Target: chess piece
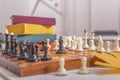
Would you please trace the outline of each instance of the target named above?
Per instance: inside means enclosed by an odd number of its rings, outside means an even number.
[[[69,35],[67,41],[68,43],[66,48],[71,48],[71,45],[72,37],[70,36]]]
[[[77,46],[77,41],[73,40],[71,42],[71,48],[68,49],[70,50],[76,50]]]
[[[60,36],[59,43],[59,48],[56,53],[57,54],[62,54],[66,53],[66,51],[63,45],[63,40],[62,36]]]
[[[47,45],[44,45],[43,49],[44,47],[44,54],[42,58],[40,59],[43,61],[51,60],[52,59],[48,54],[48,50],[49,52],[48,47]]]
[[[29,45],[29,50],[30,50],[28,54],[28,58],[27,56],[26,61],[31,62],[38,62],[40,59],[40,54],[38,52],[38,45],[37,44],[33,45],[35,44],[31,42]]]
[[[110,42],[108,41],[106,41],[106,51],[107,53],[111,53],[110,44]]]
[[[65,61],[63,57],[59,58],[59,68],[57,73],[55,74],[59,76],[64,76],[68,74],[68,73],[64,67],[65,63]]]
[[[11,54],[10,53],[10,57],[17,57],[18,55],[18,47],[17,49],[18,44],[16,39],[14,37],[12,42],[13,50]]]
[[[84,40],[83,47],[84,49],[88,49],[89,47],[87,42],[88,36],[86,35],[88,35],[85,29],[84,31]]]
[[[45,44],[44,40],[43,42],[42,40],[42,49],[41,47],[40,51],[44,51],[44,47],[43,47]]]
[[[20,41],[19,45],[19,49],[20,51],[18,57],[19,60],[25,60],[27,57],[25,53],[26,53],[26,46],[24,42],[25,41]]]
[[[98,44],[96,49],[97,51],[100,47],[100,41],[102,41],[102,38],[100,34],[98,37]]]
[[[50,39],[46,39],[46,45],[48,46],[48,50],[52,49],[51,48],[50,41]]]
[[[80,74],[88,74],[89,72],[87,69],[87,65],[86,67],[87,62],[87,58],[86,57],[82,57],[81,60],[81,66],[79,71],[77,72]]]
[[[55,44],[53,49],[51,50],[58,50],[59,49],[58,45],[59,47],[59,44],[57,40],[55,40],[54,43]]]
[[[120,52],[119,42],[119,38],[115,38],[114,41],[114,46],[113,51],[115,51]]]
[[[75,40],[76,39],[75,35],[72,35],[72,40]]]
[[[67,43],[67,38],[68,37],[64,36],[63,41],[63,46],[66,48],[68,44]]]
[[[15,57],[12,55],[14,52],[14,37],[15,37],[14,33],[10,33],[10,51],[8,55],[12,57]]]
[[[85,50],[82,48],[82,38],[80,37],[78,37],[78,42],[76,51],[80,51],[80,52]]]
[[[2,52],[2,44],[0,42],[0,52]]]
[[[95,36],[94,38],[95,33],[91,33],[90,36],[89,46],[89,50],[90,50],[94,51],[96,48],[94,42]]]
[[[9,34],[5,34],[5,47],[4,54],[8,54],[9,52]]]
[[[32,42],[28,42],[27,45],[27,52],[28,52],[27,55],[26,61],[31,62],[36,60],[33,58],[34,52],[34,46]],[[29,50],[30,51],[28,51],[28,50]]]
[[[94,40],[90,40],[89,45],[89,50],[90,50],[94,51],[96,48],[94,44]]]
[[[95,39],[94,35],[95,37],[95,33],[91,33],[90,36],[90,40],[94,40]]]
[[[100,45],[98,50],[96,51],[100,52],[104,52],[105,50],[103,46],[104,43],[102,42],[104,41],[100,41]]]
[[[41,58],[39,51],[39,49],[38,44],[35,44],[35,49],[36,61],[39,61]]]

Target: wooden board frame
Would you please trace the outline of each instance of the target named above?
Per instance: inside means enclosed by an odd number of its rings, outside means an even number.
[[[33,62],[27,62],[24,60],[17,60],[17,58],[10,58],[9,56],[3,55],[1,53],[0,58],[0,66],[1,66],[14,73],[21,77],[29,76],[33,75],[42,74],[48,73],[55,72],[57,71],[59,66],[58,61],[59,60],[54,60],[54,59],[49,61],[45,61]],[[71,58],[65,58],[65,67],[67,70],[78,69],[80,68],[81,64],[80,57],[75,57]],[[89,63],[87,63],[87,66],[89,66]],[[88,60],[89,62],[89,59]]]

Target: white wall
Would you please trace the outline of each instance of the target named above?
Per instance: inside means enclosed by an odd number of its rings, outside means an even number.
[[[120,2],[119,0],[91,0],[92,3],[91,8],[91,27],[92,31],[99,30],[114,30],[118,32],[120,31],[119,28],[120,30],[120,24],[119,26],[120,22],[120,18],[119,20],[120,16],[120,11],[119,13],[120,6],[119,2]]]
[[[88,23],[88,1],[90,0],[75,0],[77,1],[73,0],[42,0],[44,1],[50,5],[58,11],[59,12],[56,12],[41,2],[41,0],[11,0],[13,1],[7,0],[3,0],[1,1],[0,2],[0,10],[2,10],[0,14],[0,28],[1,32],[5,32],[5,26],[9,24],[11,24],[11,19],[9,18],[13,15],[26,15],[30,16],[30,15],[34,16],[47,17],[55,17],[56,19],[56,34],[61,35],[70,35],[74,34],[77,35],[81,35],[83,33],[83,29],[87,29]],[[36,8],[34,12],[34,10],[35,4],[36,6],[36,1],[38,1],[37,7]],[[56,7],[53,5],[56,3],[58,3],[58,6]],[[85,28],[82,28],[83,27]]]
[[[5,33],[5,29],[6,25],[11,24],[11,19],[9,18],[13,15],[29,15],[29,5],[28,7],[29,3],[28,5],[28,0],[11,0],[13,1],[9,0],[0,0],[0,32],[1,32]]]
[[[89,18],[90,14],[89,7],[89,1],[91,0],[76,0],[76,2],[75,11],[76,9],[75,13],[76,11],[75,16],[75,30],[74,34],[79,35],[83,35],[84,29],[88,30],[86,31],[89,32],[90,32],[89,26],[90,24],[89,20],[90,22],[90,16]]]
[[[65,0],[66,7],[65,5],[66,9],[65,11],[66,17],[66,22],[65,20],[66,23],[65,28],[66,26],[66,31],[67,33],[65,34],[70,35],[83,35],[83,32],[85,28],[89,33],[89,27],[88,29],[89,23],[89,12],[90,14],[89,9],[89,0]]]
[[[88,32],[92,32],[96,30],[115,30],[119,32],[120,32],[120,0],[42,0],[44,1],[50,5],[53,6],[51,7],[55,9],[59,12],[56,12],[47,6],[43,3],[41,3],[41,0],[5,0],[0,0],[0,11],[1,9],[0,16],[0,32],[5,32],[5,26],[12,23],[10,19],[11,15],[26,15],[31,16],[29,15],[44,17],[55,17],[56,19],[57,24],[56,25],[56,33],[59,35],[83,35],[84,28],[85,30],[86,28]],[[39,1],[39,4],[34,12],[33,14],[33,12],[36,2],[37,1]],[[57,3],[59,5],[56,7],[53,5]]]
[[[119,34],[120,32],[120,0],[66,0],[68,4],[66,12],[67,13],[66,17],[67,15],[66,24],[67,34],[70,35],[74,34],[75,35],[83,35],[83,32],[85,28],[88,32],[93,32],[97,30],[104,30],[102,31],[110,30],[114,30],[118,32]]]
[[[64,13],[64,0],[41,0],[43,1],[39,0],[29,0],[29,4],[30,8],[29,6],[30,10],[30,14],[34,13],[33,14],[33,16],[46,17],[51,17],[56,18],[56,23],[55,28],[56,26],[56,34],[61,35],[65,34],[64,27],[65,27],[64,24],[64,18],[65,20]],[[59,4],[58,5],[56,8],[55,4]],[[38,5],[36,7],[36,8],[35,10],[35,5]],[[47,4],[48,5],[45,4],[46,2]],[[35,3],[37,2],[37,4]],[[50,4],[50,8],[49,6]]]
[[[64,1],[62,0],[42,0],[44,1],[50,5],[57,10],[59,11],[57,12],[56,12],[44,4],[40,2],[42,1],[40,0],[15,0],[9,1],[11,0],[1,0],[0,3],[0,11],[1,9],[0,16],[0,32],[1,32],[5,33],[5,29],[6,25],[12,24],[11,23],[11,19],[9,18],[13,15],[23,15],[30,16],[32,15],[33,16],[46,17],[52,17],[56,18],[56,33],[60,35],[63,34],[64,34],[65,31],[63,30],[64,26],[63,27],[64,23],[64,18],[65,20],[64,13]],[[37,6],[35,11],[34,11],[33,15],[32,14],[34,8],[36,3],[36,1],[40,1],[39,2],[38,6]],[[58,5],[56,8],[54,4],[58,4]]]

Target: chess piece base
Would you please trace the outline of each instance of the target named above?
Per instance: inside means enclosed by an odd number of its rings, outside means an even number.
[[[84,50],[83,49],[79,50],[81,49],[76,49],[77,52],[83,52]]]
[[[68,75],[68,73],[65,69],[63,70],[57,70],[59,71],[55,74],[58,76],[64,76]]]
[[[88,50],[94,51],[97,49],[95,48],[91,48]]]
[[[120,52],[120,49],[113,49],[114,52]]]
[[[111,51],[104,51],[107,53],[111,53]]]
[[[97,50],[90,50],[88,51],[94,52]]]
[[[56,54],[65,54],[67,52],[65,51],[57,51]]]
[[[56,48],[51,49],[54,51],[55,51],[59,50]]]
[[[103,48],[98,50],[96,51],[98,52],[105,52],[105,49]]]
[[[77,50],[73,48],[72,48],[68,49],[72,51]]]
[[[18,60],[25,60],[27,58],[25,56],[22,56],[18,57]]]
[[[88,49],[90,47],[87,45],[82,47],[84,48],[82,49]]]
[[[81,74],[88,74],[90,72],[86,70],[79,70],[80,71],[77,73]]]
[[[44,56],[40,59],[43,61],[51,60],[52,58],[49,56]]]
[[[17,57],[17,55],[10,55],[11,58],[13,58]]]
[[[38,62],[39,60],[40,59],[29,58],[25,60],[28,62]]]

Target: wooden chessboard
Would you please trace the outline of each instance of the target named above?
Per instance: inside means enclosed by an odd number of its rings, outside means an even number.
[[[61,56],[65,58],[65,68],[68,70],[76,69],[80,68],[81,64],[80,59],[80,57],[85,56],[90,56],[88,55],[84,55],[83,51],[82,53],[73,51],[67,51],[67,53],[63,55],[59,55],[54,53],[57,51],[50,51],[49,55],[52,57],[52,60],[48,61],[30,62],[26,62],[25,60],[19,60],[16,58],[11,58],[8,56],[1,54],[0,57],[0,66],[1,66],[16,74],[21,77],[33,75],[39,74],[43,74],[52,72],[56,72],[57,71],[59,66],[58,61],[59,57],[61,57]],[[89,62],[90,60],[88,57],[88,62],[87,66],[89,66]]]

